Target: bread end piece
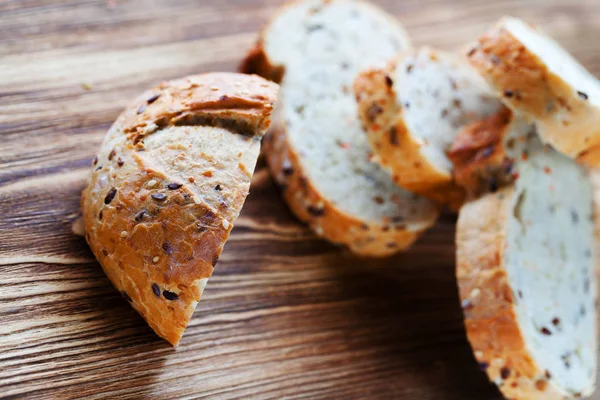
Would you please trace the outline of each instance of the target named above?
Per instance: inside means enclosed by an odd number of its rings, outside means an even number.
[[[166,82],[146,92],[127,107],[110,129],[95,160],[93,173],[81,199],[87,241],[106,274],[123,296],[144,318],[156,333],[173,345],[178,344],[204,289],[248,193],[250,182],[259,152],[261,139],[270,122],[270,117],[278,90],[277,85],[255,76],[225,73],[212,73]]]

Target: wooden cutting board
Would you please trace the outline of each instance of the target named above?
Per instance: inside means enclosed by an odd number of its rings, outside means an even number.
[[[91,161],[109,125],[128,101],[159,81],[188,74],[219,70],[232,71],[280,0],[109,0],[2,0],[0,8],[0,396],[32,398],[230,398],[457,399],[500,399],[500,395],[478,369],[465,338],[454,277],[454,217],[448,215],[408,253],[381,260],[359,259],[314,237],[288,213],[264,167],[257,169],[251,194],[180,346],[174,349],[155,335],[110,285],[82,238],[72,234],[72,224],[79,215],[79,196]],[[596,74],[600,73],[600,1],[594,0],[382,0],[376,2],[401,18],[417,44],[429,44],[452,50],[471,40],[501,16],[509,13],[542,25]]]

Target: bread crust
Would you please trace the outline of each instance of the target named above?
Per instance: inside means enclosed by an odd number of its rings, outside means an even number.
[[[547,372],[535,363],[526,347],[514,308],[514,294],[509,285],[507,273],[503,268],[503,263],[506,225],[514,189],[510,187],[497,192],[488,194],[474,201],[466,203],[461,210],[457,224],[456,247],[456,274],[467,335],[475,356],[481,368],[498,387],[506,398],[540,400],[559,400],[575,397],[557,386]]]
[[[451,209],[458,210],[464,201],[466,193],[463,188],[455,183],[452,175],[435,167],[420,152],[421,142],[411,135],[402,118],[402,106],[397,104],[392,73],[396,67],[397,59],[385,69],[372,69],[359,74],[354,83],[354,92],[357,100],[359,117],[371,145],[377,155],[376,159],[383,167],[389,171],[394,181],[400,186],[408,190],[426,197],[440,204],[449,205]]]
[[[158,335],[174,345],[178,343],[199,300],[248,193],[253,165],[231,165],[224,160],[222,168],[228,170],[236,179],[223,183],[222,202],[216,207],[204,198],[201,179],[208,179],[208,173],[181,181],[175,162],[164,168],[166,161],[145,156],[145,141],[174,127],[200,129],[194,134],[202,134],[205,126],[214,126],[228,129],[222,136],[224,141],[232,139],[247,143],[248,152],[255,153],[254,163],[259,152],[260,140],[270,122],[270,116],[277,93],[277,85],[255,76],[224,73],[215,73],[193,76],[164,83],[146,92],[126,108],[109,130],[94,164],[94,168],[81,200],[87,242],[112,283],[143,317]],[[201,154],[166,137],[159,144],[160,155],[176,150],[182,156],[209,159],[217,154]]]
[[[276,107],[273,123],[263,143],[263,149],[270,171],[281,190],[286,203],[299,220],[309,225],[317,235],[335,244],[347,246],[353,253],[363,256],[376,257],[385,257],[408,248],[429,228],[435,224],[439,212],[433,212],[429,219],[418,226],[408,226],[401,222],[390,221],[384,224],[361,220],[342,211],[320,194],[303,169],[298,155],[287,139],[287,135],[282,107]],[[268,24],[260,33],[256,43],[241,63],[238,70],[243,73],[255,73],[279,83],[283,79],[285,68],[272,62],[264,49],[264,36],[269,28]],[[272,19],[273,20],[288,7],[297,2],[293,1],[282,8]],[[368,7],[374,7],[366,2],[361,2]],[[284,101],[280,96],[279,101]]]
[[[499,24],[480,38],[477,43],[468,50],[467,57],[471,63],[489,83],[507,105],[517,112],[535,121],[540,135],[543,141],[552,145],[556,150],[591,166],[600,165],[600,108],[592,105],[587,99],[584,88],[575,88],[568,84],[564,79],[550,71],[545,63],[505,28],[503,19]]]
[[[503,140],[514,118],[514,113],[509,109],[504,107],[495,114],[485,119],[466,126],[460,131],[447,154],[454,167],[454,177],[457,184],[466,189],[469,198],[475,198],[489,191],[493,192],[515,181],[512,171],[514,160],[508,157]]]
[[[437,218],[437,213],[433,215],[429,221],[425,221],[420,228],[413,227],[409,228],[401,222],[390,221],[384,225],[362,220],[345,213],[321,195],[317,189],[307,177],[300,163],[298,155],[289,143],[284,125],[274,118],[273,128],[266,137],[264,143],[264,148],[268,165],[275,180],[278,184],[285,200],[292,211],[301,221],[307,223],[316,234],[336,244],[347,246],[353,252],[361,256],[382,257],[407,249],[430,227],[434,224]]]

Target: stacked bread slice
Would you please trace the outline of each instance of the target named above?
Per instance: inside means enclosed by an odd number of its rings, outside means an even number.
[[[595,270],[597,265],[597,206],[594,196],[593,174],[571,158],[593,163],[598,139],[598,81],[557,44],[536,28],[514,18],[505,18],[468,51],[469,60],[513,112],[512,121],[502,127],[502,118],[470,126],[458,136],[451,155],[466,181],[471,183],[489,179],[504,183],[514,181],[496,193],[488,193],[467,203],[461,210],[457,230],[457,274],[468,337],[481,367],[507,398],[528,399],[562,399],[579,398],[592,394],[596,377],[597,334],[596,309],[597,287]],[[473,139],[482,137],[493,138],[486,144]],[[490,158],[487,162],[481,156],[486,150]],[[534,124],[528,129],[524,119]]]
[[[253,73],[281,81],[281,89],[270,135],[266,138],[264,147],[269,165],[291,210],[318,234],[335,243],[347,245],[353,252],[364,255],[384,256],[409,247],[422,232],[434,224],[438,215],[438,207],[430,201],[397,186],[389,175],[376,163],[366,136],[358,120],[357,107],[352,90],[353,81],[362,69],[375,65],[382,65],[395,54],[410,47],[408,37],[401,25],[389,15],[366,2],[347,0],[328,1],[307,0],[292,3],[281,10],[262,32],[257,44],[241,66],[242,72]]]
[[[516,18],[504,18],[492,29],[484,35],[468,50],[468,56],[471,63],[486,79],[507,105],[529,119],[535,120],[539,134],[544,142],[550,144],[559,151],[571,157],[580,158],[588,164],[597,166],[600,162],[600,82],[591,74],[563,48],[539,29]]]
[[[503,105],[476,70],[472,68],[464,57],[426,47],[406,51],[393,59],[385,69],[373,69],[360,74],[354,85],[361,120],[380,163],[384,165],[399,186],[428,197],[437,202],[460,206],[464,198],[463,190],[455,184],[452,174],[452,164],[446,153],[463,126],[496,113]]]
[[[457,277],[468,336],[480,366],[508,399],[572,399],[592,393],[596,375],[596,212],[591,174],[575,160],[593,163],[600,138],[598,118],[600,93],[598,81],[555,43],[538,30],[516,19],[505,19],[468,51],[467,57],[427,48],[411,48],[404,30],[388,16],[359,0],[302,0],[284,7],[267,26],[241,68],[281,83],[281,92],[265,151],[271,169],[291,209],[317,233],[362,255],[385,255],[405,248],[437,218],[437,206],[446,204],[460,209],[457,236]]]

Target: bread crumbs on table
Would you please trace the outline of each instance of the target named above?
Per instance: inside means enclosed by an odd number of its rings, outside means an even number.
[[[551,168],[550,168],[547,166],[544,167],[544,172],[547,174],[551,174],[552,172]]]

